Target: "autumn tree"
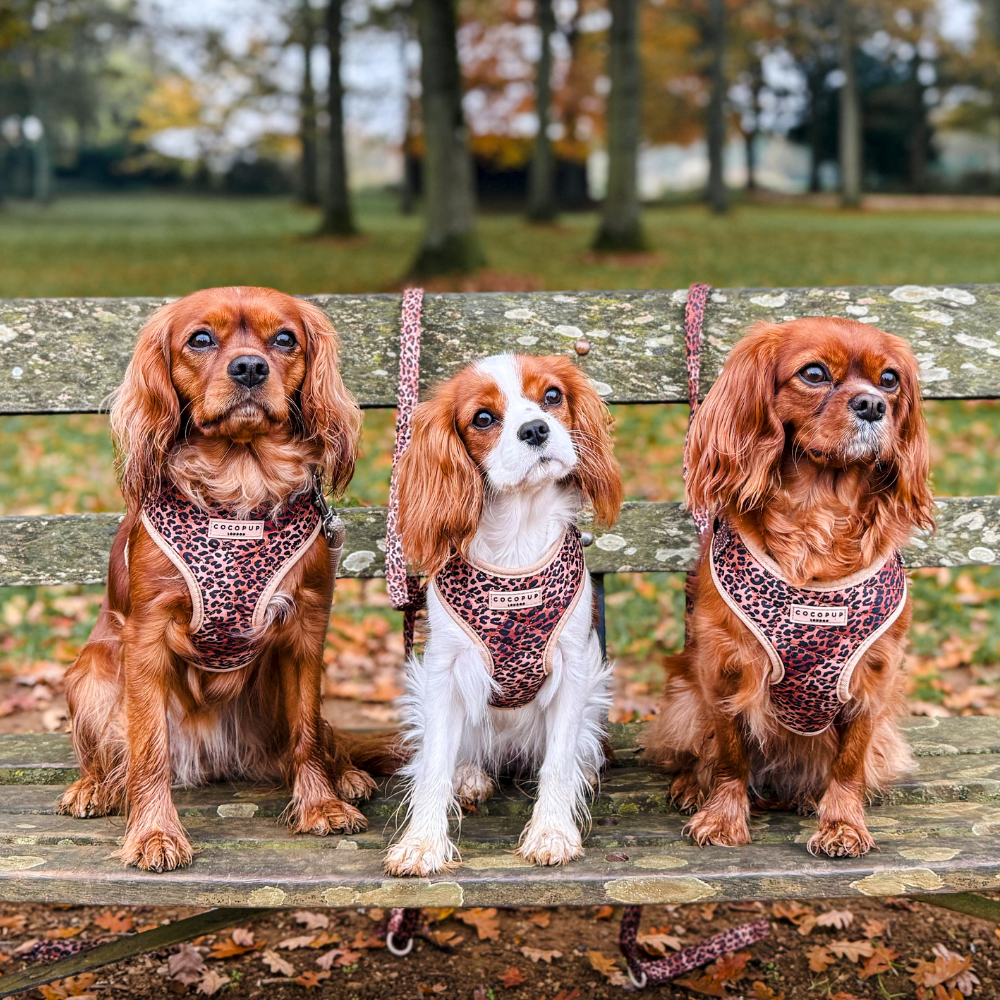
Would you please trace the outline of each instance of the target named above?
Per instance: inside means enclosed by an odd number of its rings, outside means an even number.
[[[860,206],[862,188],[863,128],[856,60],[856,30],[853,0],[834,0],[838,33],[838,51],[841,80],[839,95],[839,142],[838,146],[842,205],[846,207]]]
[[[307,204],[314,205],[319,203],[317,171],[318,167],[317,148],[317,109],[312,67],[312,59],[316,41],[315,17],[309,0],[300,0],[298,15],[298,32],[300,37],[303,56],[303,69],[300,92],[301,187],[301,198]]]
[[[552,0],[536,0],[540,38],[540,49],[535,88],[536,115],[538,119],[538,126],[530,172],[529,201],[528,213],[531,220],[545,222],[552,221],[557,215],[554,182],[554,157],[549,131],[550,119],[552,62],[551,39],[557,29]]]

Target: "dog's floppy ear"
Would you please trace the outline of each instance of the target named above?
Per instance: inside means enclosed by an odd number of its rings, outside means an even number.
[[[178,397],[171,380],[171,355],[170,334],[176,311],[176,303],[170,303],[156,311],[139,333],[136,347],[122,383],[112,395],[110,422],[116,452],[119,482],[129,510],[139,510],[146,496],[158,490],[167,456],[178,438],[181,417]]]
[[[921,402],[917,362],[905,341],[900,341],[900,354],[904,363],[900,365],[900,392],[895,417],[899,443],[891,459],[896,471],[896,478],[893,491],[895,501],[905,521],[912,526],[929,530],[934,527],[934,513],[936,509],[929,483],[930,465],[930,448],[925,416]]]
[[[351,480],[357,455],[362,415],[355,398],[344,385],[338,366],[338,336],[324,312],[312,304],[299,300],[298,305],[301,321],[306,334],[306,371],[300,391],[299,403],[304,433],[307,439],[317,442],[321,445],[320,473],[335,496],[340,496]]]
[[[408,560],[432,577],[441,569],[454,551],[464,555],[477,529],[484,502],[484,486],[481,472],[469,454],[457,429],[455,401],[452,391],[446,385],[430,399],[420,404],[414,414],[411,443],[400,459],[396,474],[399,500],[398,521],[402,546]]]
[[[776,375],[782,331],[774,324],[758,324],[734,346],[717,381],[710,390],[692,422],[688,443],[686,501],[689,508],[715,511],[731,506],[742,512],[759,507],[777,487],[785,438],[783,427],[775,412]]]
[[[624,496],[621,471],[615,458],[611,433],[613,418],[590,379],[568,359],[560,357],[556,360],[558,374],[567,388],[572,421],[571,436],[577,456],[574,478],[593,506],[596,522],[609,527],[617,521]]]

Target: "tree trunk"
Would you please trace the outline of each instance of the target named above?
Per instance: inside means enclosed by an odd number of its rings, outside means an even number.
[[[301,196],[304,203],[312,205],[319,204],[317,176],[317,134],[315,93],[312,78],[312,53],[315,42],[315,26],[309,0],[302,0],[300,12],[304,63],[300,102],[300,137],[302,150],[301,167]]]
[[[914,123],[910,137],[909,160],[909,178],[911,190],[916,193],[926,193],[929,186],[928,168],[930,137],[930,129],[927,117],[927,108],[924,98],[924,87],[919,78],[918,73],[920,62],[919,54],[915,54],[910,65],[911,77],[910,81],[912,108]]]
[[[341,78],[341,56],[343,0],[329,0],[326,13],[327,44],[329,55],[328,108],[329,125],[328,132],[328,169],[327,188],[321,233],[346,236],[356,232],[352,211],[348,186],[343,109],[343,90]]]
[[[422,178],[426,216],[426,227],[422,245],[412,268],[413,274],[424,275],[474,271],[485,262],[475,229],[475,195],[472,162],[467,145],[467,134],[462,107],[462,83],[458,60],[456,31],[457,25],[456,0],[418,0],[419,34],[422,52],[421,68],[422,102],[425,148]]]
[[[31,154],[32,170],[32,193],[34,199],[46,204],[53,200],[54,174],[49,126],[43,100],[44,83],[43,78],[44,69],[41,56],[36,50],[32,57],[31,105],[33,114],[42,125],[41,135],[32,144]]]
[[[823,115],[825,111],[823,92],[825,74],[818,69],[806,75],[810,96],[809,107],[808,138],[811,153],[809,191],[817,194],[820,190],[820,167],[822,160]]]
[[[709,167],[707,195],[711,210],[715,213],[724,213],[727,208],[727,195],[724,176],[725,118],[724,106],[726,87],[724,63],[725,45],[725,0],[709,0],[711,43],[711,76],[710,97],[707,112],[707,132]]]
[[[758,132],[756,127],[744,133],[746,166],[746,172],[747,176],[746,187],[748,191],[755,191],[757,187],[756,179],[755,144]]]
[[[836,11],[839,40],[839,64],[844,77],[839,96],[840,121],[839,126],[839,154],[841,182],[841,204],[846,207],[860,206],[862,186],[863,131],[855,61],[852,0],[837,0]]]
[[[641,227],[638,191],[638,162],[641,116],[641,71],[638,38],[638,0],[609,0],[612,19],[609,44],[609,73],[611,84],[607,110],[608,180],[600,227],[593,246],[598,251],[633,251],[646,249],[646,241]]]
[[[555,219],[557,212],[554,185],[554,155],[548,131],[551,101],[551,71],[552,67],[551,38],[557,28],[553,8],[553,0],[536,0],[541,38],[541,50],[537,70],[536,93],[536,111],[538,119],[538,129],[529,178],[529,218],[534,221],[549,222]]]

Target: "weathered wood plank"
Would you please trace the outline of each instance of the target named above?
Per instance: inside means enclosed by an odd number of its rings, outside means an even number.
[[[591,341],[591,352],[579,361],[610,402],[686,402],[682,325],[685,290],[629,292],[433,294],[425,300],[422,370],[424,388],[476,358],[501,351],[573,354],[575,340],[582,335]],[[921,363],[924,394],[929,398],[978,398],[1000,396],[1000,285],[953,288],[915,286],[790,289],[723,289],[713,295],[705,318],[708,341],[703,370],[705,388],[714,380],[729,348],[749,325],[759,320],[777,321],[809,315],[852,316],[910,339]],[[120,381],[140,327],[164,299],[0,299],[0,413],[95,412]],[[311,298],[329,314],[344,342],[342,365],[346,382],[365,406],[394,406],[398,373],[397,346],[400,295],[321,296]]]
[[[108,553],[122,515],[112,514],[0,516],[0,586],[104,583]],[[697,537],[693,522],[678,503],[626,503],[619,524],[612,529],[594,529],[586,515],[581,526],[595,530],[596,543],[586,550],[587,565],[594,573],[680,571],[691,569],[697,556]],[[1000,565],[1000,497],[938,498],[937,532],[916,537],[904,554],[909,567]],[[344,577],[381,577],[384,573],[385,512],[383,508],[351,508],[338,511],[348,527],[340,574]]]

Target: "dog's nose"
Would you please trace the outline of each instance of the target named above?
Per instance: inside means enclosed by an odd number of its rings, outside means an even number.
[[[227,372],[230,378],[249,389],[265,381],[269,374],[269,367],[267,362],[263,357],[256,355],[242,355],[232,360],[228,365]]]
[[[544,445],[549,435],[549,426],[544,420],[536,419],[522,424],[518,431],[518,438],[526,443],[530,446],[537,447]]]
[[[861,393],[851,398],[848,404],[860,419],[870,422],[876,422],[883,419],[886,409],[885,400],[873,393]]]

